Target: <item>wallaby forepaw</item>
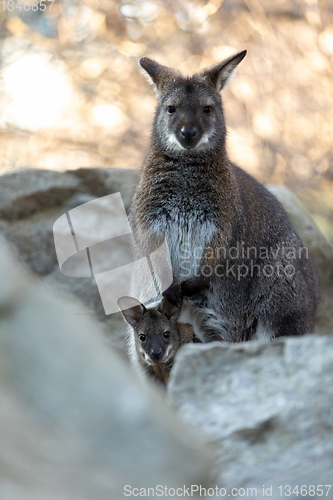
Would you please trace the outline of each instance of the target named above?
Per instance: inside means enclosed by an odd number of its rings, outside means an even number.
[[[171,304],[175,305],[179,308],[181,308],[183,297],[181,291],[181,286],[177,279],[175,278],[174,278],[172,283],[169,288],[162,293],[163,297],[165,297]]]

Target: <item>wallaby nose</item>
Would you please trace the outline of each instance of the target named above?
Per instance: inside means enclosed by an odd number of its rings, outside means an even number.
[[[158,362],[162,359],[163,352],[161,348],[157,348],[159,349],[152,349],[150,352],[150,356],[153,361]]]
[[[195,137],[196,133],[197,132],[195,127],[187,127],[183,126],[181,129],[181,133],[183,137],[184,137],[186,141],[189,141]]]

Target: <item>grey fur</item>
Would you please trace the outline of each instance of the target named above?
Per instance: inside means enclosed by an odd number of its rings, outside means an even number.
[[[130,220],[139,256],[149,255],[166,238],[170,253],[174,276],[180,281],[190,282],[194,275],[203,276],[205,270],[211,270],[212,274],[197,294],[184,300],[182,316],[192,323],[196,334],[203,341],[221,340],[235,342],[265,337],[269,338],[285,335],[299,335],[312,332],[319,293],[318,278],[311,262],[302,250],[302,242],[291,225],[280,203],[259,183],[229,160],[225,145],[226,129],[219,90],[224,86],[237,65],[245,55],[245,51],[190,77],[185,77],[179,73],[146,58],[140,61],[154,83],[159,97],[155,117],[150,147],[133,197]],[[245,253],[232,257],[231,248],[243,248]],[[136,294],[145,283],[141,278],[136,283]],[[192,258],[184,259],[184,247],[189,250]],[[245,273],[247,268],[248,276],[239,276],[240,272]],[[236,269],[236,277],[229,269]],[[296,257],[291,257],[293,249]],[[268,254],[259,250],[266,249]]]

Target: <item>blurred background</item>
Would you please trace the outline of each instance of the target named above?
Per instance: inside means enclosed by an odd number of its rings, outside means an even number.
[[[91,166],[139,169],[147,148],[156,100],[152,89],[139,69],[138,58],[147,55],[189,74],[243,49],[249,50],[230,88],[223,93],[228,135],[228,147],[231,158],[262,182],[283,184],[291,188],[311,212],[317,224],[328,238],[333,242],[333,179],[332,156],[333,120],[333,2],[313,0],[164,0],[54,0],[22,0],[4,0],[0,5],[0,173],[22,166],[29,166],[58,170],[68,170]]]

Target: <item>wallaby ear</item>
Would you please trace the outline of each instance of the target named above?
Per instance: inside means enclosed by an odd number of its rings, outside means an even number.
[[[124,318],[132,327],[136,326],[142,317],[146,310],[143,304],[136,299],[128,296],[123,296],[118,299],[117,303],[120,310]]]
[[[148,74],[152,83],[153,83],[158,94],[162,91],[166,83],[175,77],[180,75],[180,73],[172,69],[160,64],[152,59],[146,57],[140,58],[140,65]]]
[[[200,72],[199,76],[211,84],[217,92],[221,91],[239,63],[243,60],[247,52],[245,49],[244,51],[232,56],[227,59],[208,68]]]
[[[165,298],[163,298],[160,305],[160,308],[167,318],[168,319],[176,319],[179,317],[180,313],[180,309],[178,306],[171,303]]]

